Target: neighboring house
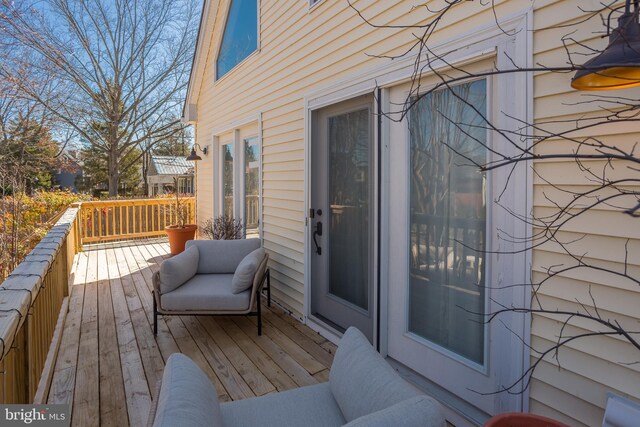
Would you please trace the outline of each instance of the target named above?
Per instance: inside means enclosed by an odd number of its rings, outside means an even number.
[[[182,194],[194,194],[194,167],[192,163],[187,161],[184,156],[160,156],[152,155],[150,161],[150,165],[148,173],[148,196],[156,196],[177,191]],[[176,190],[175,186],[176,179],[178,187]]]
[[[403,103],[410,89],[415,57],[392,60],[377,56],[399,54],[415,42],[414,29],[377,29],[365,23],[345,1],[307,1],[205,0],[196,53],[183,118],[196,126],[196,144],[209,150],[196,165],[198,223],[226,212],[253,224],[269,254],[274,299],[327,338],[335,338],[350,324],[359,327],[390,362],[446,406],[448,419],[457,426],[478,423],[495,412],[528,410],[557,418],[573,426],[601,424],[608,390],[640,400],[640,369],[601,349],[614,346],[629,356],[635,350],[618,339],[599,336],[568,347],[560,370],[551,362],[542,362],[524,393],[492,393],[519,377],[531,362],[528,346],[555,342],[558,322],[547,316],[513,314],[488,325],[470,321],[460,304],[475,312],[502,305],[507,307],[529,305],[530,288],[518,285],[503,292],[479,289],[476,282],[522,284],[545,272],[542,266],[563,258],[550,247],[498,257],[429,243],[429,223],[450,220],[451,216],[412,215],[415,200],[428,204],[421,192],[427,184],[410,181],[408,159],[415,155],[407,121],[396,121],[373,113]],[[495,11],[480,2],[464,2],[431,39],[438,52],[456,52],[448,57],[451,64],[481,71],[516,63],[523,67],[542,61],[564,63],[563,31],[541,29],[547,26],[579,21],[587,16],[576,1],[512,1],[497,2]],[[506,212],[526,213],[550,208],[544,194],[557,185],[574,183],[575,164],[561,161],[539,165],[555,182],[534,179],[530,164],[516,169],[499,207],[486,200],[499,194],[506,178],[504,172],[481,173],[459,170],[450,215],[466,212],[467,221],[456,221],[463,243],[509,252],[518,248],[498,236],[531,235],[532,229]],[[571,74],[540,73],[497,74],[465,84],[466,97],[490,114],[510,113],[514,130],[523,123],[589,115],[590,109],[570,87]],[[624,305],[605,302],[607,311],[632,319],[639,317],[640,290],[594,275],[589,285],[607,301],[635,301]],[[429,12],[408,1],[361,1],[351,2],[378,22],[409,24]],[[608,248],[638,234],[637,222],[628,235],[606,229],[610,213],[599,211],[574,227],[568,235]],[[580,276],[568,275],[539,297],[570,309],[577,307],[573,291]],[[605,136],[637,139],[638,127],[628,126],[607,127]],[[592,21],[575,36],[601,48],[604,42],[593,35]],[[604,249],[590,253],[591,257],[620,266],[620,260]],[[417,111],[411,126],[430,121],[428,108]],[[453,97],[441,97],[439,106],[465,110]],[[456,269],[460,283],[447,283],[447,274]],[[476,138],[493,138],[489,144],[500,146],[500,139],[483,133]],[[444,280],[444,286],[431,286],[433,276]],[[424,88],[439,80],[425,76]],[[433,172],[433,183],[447,174]]]
[[[61,154],[60,159],[61,166],[54,175],[54,185],[59,188],[68,190],[75,193],[79,192],[77,186],[82,184],[83,176],[83,162],[77,156],[78,152],[74,151],[66,151]]]

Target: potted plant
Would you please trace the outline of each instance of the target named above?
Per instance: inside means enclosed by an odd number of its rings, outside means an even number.
[[[189,214],[188,206],[177,190],[177,180],[174,179],[175,198],[171,208],[175,212],[176,224],[165,226],[165,231],[168,236],[170,247],[170,251],[171,255],[176,255],[184,251],[186,242],[195,238],[195,234],[198,226],[194,224],[188,224]]]
[[[505,413],[503,414],[497,415],[488,420],[484,425],[484,427],[568,427],[566,424],[541,416],[528,413]]]

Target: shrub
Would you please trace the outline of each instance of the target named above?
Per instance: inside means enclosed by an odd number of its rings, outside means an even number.
[[[200,232],[203,237],[214,240],[232,240],[244,238],[245,234],[244,226],[241,220],[237,219],[229,215],[223,215],[213,219],[207,219],[200,228]]]
[[[31,197],[22,192],[16,192],[12,195],[0,198],[0,279],[4,278],[13,270],[48,231],[53,222],[57,220],[60,214],[75,202],[87,200],[87,196],[75,194],[66,191],[57,190],[53,191],[36,191]]]

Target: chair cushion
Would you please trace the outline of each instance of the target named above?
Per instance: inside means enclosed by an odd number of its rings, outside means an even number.
[[[351,327],[344,334],[338,346],[330,372],[330,381],[331,390],[346,420],[351,421],[362,416],[384,409],[405,400],[422,394],[418,390],[402,379],[396,371],[373,348],[365,336],[357,328]]]
[[[333,397],[328,382],[316,385],[308,386],[254,398],[225,403],[221,405],[222,416],[225,427],[248,426],[309,427],[325,427],[342,426],[345,422],[340,410]]]
[[[192,360],[180,353],[174,353],[169,358],[165,367],[161,385],[153,427],[173,427],[178,426],[201,427],[223,427],[222,417],[216,391],[206,375]]]
[[[257,238],[250,239],[230,240],[195,240],[186,242],[186,247],[197,246],[200,253],[197,273],[202,274],[211,274],[220,273],[233,274],[244,257],[254,250],[261,246],[261,240]]]
[[[165,310],[184,311],[243,311],[249,309],[250,298],[251,292],[248,290],[238,294],[233,294],[231,290],[233,274],[197,274],[181,286],[171,292],[161,295],[161,308]]]
[[[190,247],[181,253],[163,261],[160,266],[160,290],[161,294],[170,292],[180,286],[195,275],[198,268],[199,256],[199,250],[195,247]]]
[[[346,424],[345,427],[383,427],[392,426],[415,427],[442,427],[446,426],[445,419],[440,404],[431,398],[424,395],[414,397],[396,404],[385,409],[366,415],[360,417]]]
[[[265,256],[265,250],[262,248],[258,248],[247,255],[239,264],[233,276],[232,283],[232,292],[235,294],[239,293],[251,288],[256,273]]]

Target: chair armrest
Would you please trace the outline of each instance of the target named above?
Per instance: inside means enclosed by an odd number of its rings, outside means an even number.
[[[156,303],[160,306],[160,294],[161,296],[160,289],[160,273],[161,272],[157,271],[153,274],[152,279],[152,281],[154,298],[156,299]]]
[[[216,390],[205,373],[188,357],[179,353],[175,353],[169,357],[162,377],[160,390],[152,406],[149,416],[148,425],[155,427],[171,427],[178,426],[201,427],[223,427],[222,416]]]
[[[160,265],[157,289],[158,295],[161,295],[173,291],[190,279],[197,273],[199,260],[199,252],[197,247],[190,247],[181,253],[163,261]],[[154,289],[155,287],[156,279],[154,279]]]
[[[250,303],[249,308],[253,307],[256,302],[259,293],[262,289],[266,280],[266,275],[267,265],[269,257],[268,253],[265,253],[265,256],[261,262],[255,274],[252,286]]]

